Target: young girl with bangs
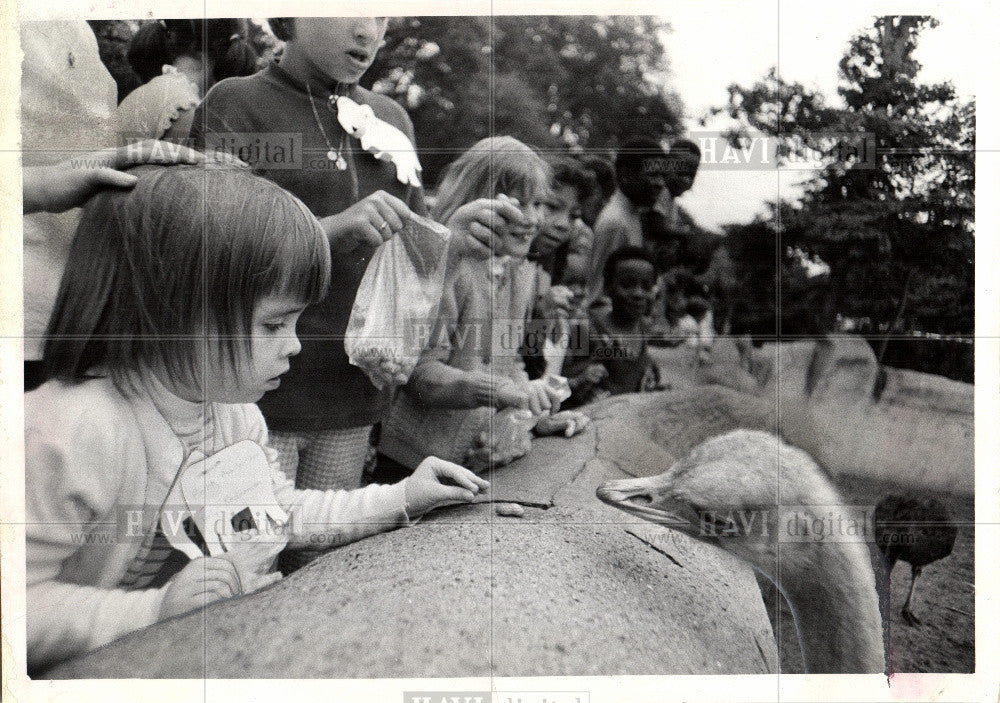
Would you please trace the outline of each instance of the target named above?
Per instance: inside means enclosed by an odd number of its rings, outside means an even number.
[[[303,351],[295,357],[281,387],[265,396],[259,405],[272,431],[272,443],[281,457],[282,469],[302,489],[347,489],[361,487],[382,422],[393,398],[391,388],[377,389],[359,367],[350,364],[343,341],[359,286],[377,247],[401,231],[414,215],[426,215],[412,124],[404,109],[392,99],[358,85],[374,61],[390,22],[386,16],[268,18],[276,37],[285,42],[280,61],[252,76],[227,78],[214,85],[196,111],[192,133],[194,147],[246,155],[254,171],[296,195],[320,221],[327,235],[332,264],[331,287],[324,299],[309,307],[302,316]],[[518,216],[506,203],[482,202],[458,211],[445,223],[455,235],[450,246],[486,255],[491,223]],[[298,135],[300,143],[292,152],[302,161],[296,167],[261,156],[261,142],[277,135],[284,146],[286,135]],[[396,134],[396,139],[364,146],[359,125],[350,126],[351,114],[367,115],[365,133]],[[299,549],[282,555],[282,570],[292,570],[311,560],[317,550]]]
[[[504,136],[480,140],[447,168],[439,187],[433,218],[447,224],[459,209],[471,203],[501,200],[521,210],[522,222],[512,220],[493,226],[492,255],[487,259],[464,255],[449,262],[437,324],[429,336],[430,344],[395,401],[383,429],[381,451],[392,460],[411,468],[432,454],[480,470],[512,460],[526,451],[531,439],[516,439],[492,421],[498,409],[525,408],[540,422],[535,427],[538,434],[566,430],[566,418],[552,419],[559,406],[559,394],[545,379],[529,380],[520,352],[525,332],[534,314],[551,308],[549,275],[526,258],[538,230],[541,200],[550,187],[551,170],[537,152],[512,137]]]
[[[320,542],[331,547],[402,525],[440,504],[469,501],[489,484],[459,466],[431,458],[402,483],[345,491],[298,490],[281,472],[256,401],[277,385],[300,346],[294,328],[303,308],[324,296],[331,276],[327,236],[302,203],[272,183],[239,170],[206,171],[190,167],[140,167],[133,190],[102,191],[87,205],[74,240],[46,337],[44,359],[50,380],[25,397],[28,666],[35,671],[107,643],[126,633],[219,599],[247,593],[281,578],[273,570],[276,554],[288,543]]]

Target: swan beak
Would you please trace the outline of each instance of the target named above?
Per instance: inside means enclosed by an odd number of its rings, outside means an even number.
[[[700,519],[697,511],[688,503],[675,497],[669,489],[669,485],[658,476],[644,478],[626,479],[607,482],[598,487],[596,493],[598,498],[605,503],[653,523],[680,531],[695,537],[700,537]]]

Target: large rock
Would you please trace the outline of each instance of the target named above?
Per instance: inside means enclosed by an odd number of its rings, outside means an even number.
[[[487,502],[437,512],[413,527],[370,538],[332,552],[270,589],[154,626],[49,672],[52,677],[419,677],[716,673],[763,673],[777,671],[776,647],[751,569],[728,554],[603,506],[593,497],[596,486],[612,477],[656,475],[705,439],[739,427],[777,431],[789,442],[807,450],[829,469],[903,484],[972,492],[972,386],[888,368],[880,393],[874,393],[878,375],[871,351],[849,341],[766,345],[749,360],[740,358],[731,342],[721,339],[713,365],[705,367],[660,355],[674,391],[611,398],[587,409],[596,420],[588,431],[572,439],[539,439],[528,456],[492,474],[492,499],[526,505],[523,518],[499,518]]]
[[[492,498],[526,505],[524,518],[500,518],[488,502],[439,511],[412,527],[373,537],[334,551],[270,589],[153,626],[49,672],[54,678],[147,677],[324,677],[421,677],[726,673],[766,673],[778,671],[777,650],[760,594],[750,567],[726,553],[600,504],[593,495],[598,484],[611,478],[657,472],[704,437],[688,429],[695,408],[704,408],[703,431],[715,434],[742,421],[766,423],[727,388],[621,397],[594,407],[598,420],[584,433],[572,439],[552,438],[538,441],[529,456],[493,473]]]
[[[880,369],[869,345],[860,337],[844,336],[777,344],[766,344],[740,356],[731,339],[717,339],[711,365],[696,367],[683,350],[652,350],[665,379],[675,388],[693,389],[716,385],[727,386],[770,406],[763,413],[786,440],[807,451],[833,474],[849,474],[899,485],[905,489],[929,488],[972,495],[974,486],[974,441],[973,386],[929,374],[891,368]],[[706,419],[699,415],[696,428]]]
[[[880,382],[877,361],[868,344],[862,338],[844,337],[772,347],[769,352],[780,360],[771,381],[763,388],[763,394],[781,398],[782,433],[835,473],[845,473],[900,485],[913,490],[926,488],[972,494],[974,481],[973,386],[924,373],[887,368]]]

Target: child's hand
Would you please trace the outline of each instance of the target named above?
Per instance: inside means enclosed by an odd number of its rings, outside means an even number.
[[[538,300],[536,307],[538,312],[543,318],[552,319],[560,318],[565,319],[569,317],[573,307],[574,291],[567,286],[555,285],[549,288]]]
[[[528,408],[534,417],[550,411],[552,407],[550,396],[543,379],[538,379],[521,384],[521,388],[528,398]]]
[[[585,383],[589,385],[597,385],[607,378],[609,374],[607,367],[602,364],[597,363],[588,365],[584,372],[583,377]]]
[[[569,394],[565,389],[565,382],[561,388],[554,384],[547,377],[527,382],[529,401],[529,408],[535,416],[545,413],[553,413],[557,412],[561,403]]]
[[[489,482],[477,476],[470,471],[456,464],[431,456],[422,461],[412,475],[404,480],[405,501],[408,516],[412,519],[443,505],[471,502],[479,492],[489,488]]]
[[[566,410],[540,419],[535,426],[534,430],[537,435],[543,436],[563,433],[566,438],[582,431],[590,422],[590,418],[581,412]]]
[[[243,587],[244,593],[250,593],[280,579],[280,575],[271,571],[278,555],[287,544],[287,539],[270,531],[262,532],[257,528],[243,532],[222,536],[222,541],[227,551],[219,557],[230,561],[236,568],[237,574]]]
[[[500,193],[496,199],[482,198],[462,205],[454,212],[445,224],[455,235],[459,236],[464,247],[463,253],[467,253],[480,258],[486,258],[492,253],[494,236],[500,235],[510,226],[524,226],[524,218],[517,200]]]
[[[465,402],[464,406],[471,407],[491,406],[500,409],[507,407],[527,407],[528,403],[527,395],[514,382],[504,379],[498,379],[491,374],[484,372],[476,371],[466,373],[459,387],[459,392]]]
[[[23,213],[28,214],[41,211],[56,213],[83,205],[98,190],[109,187],[130,188],[138,181],[137,176],[118,170],[141,164],[195,164],[205,162],[206,158],[204,154],[174,143],[152,140],[147,140],[138,143],[99,151],[50,166],[29,167],[24,169],[23,182]]]
[[[415,215],[403,201],[390,194],[380,190],[366,197],[340,213],[319,219],[327,235],[335,252],[344,253],[352,251],[362,244],[375,248],[393,236],[404,227],[406,220]]]
[[[231,561],[217,557],[201,557],[193,560],[171,579],[167,587],[159,612],[160,620],[185,613],[215,601],[240,595],[243,591],[237,569]]]

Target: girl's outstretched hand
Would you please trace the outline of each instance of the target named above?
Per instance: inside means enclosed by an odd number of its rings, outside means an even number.
[[[250,593],[280,580],[281,574],[271,571],[278,555],[286,545],[287,540],[279,536],[275,531],[255,529],[230,535],[221,535],[221,540],[227,551],[219,557],[231,562],[235,566],[244,593]]]
[[[23,213],[28,214],[41,211],[56,213],[83,205],[87,199],[99,190],[108,187],[131,188],[137,181],[137,176],[118,170],[142,164],[158,164],[162,165],[203,163],[207,160],[204,154],[174,143],[155,140],[146,140],[117,148],[111,148],[85,155],[49,166],[28,167],[24,169],[23,182]]]
[[[523,382],[520,386],[526,393],[529,401],[528,408],[534,417],[558,413],[561,403],[571,395],[570,386],[566,378],[556,375],[550,375],[541,378]]]
[[[169,581],[161,606],[159,616],[161,620],[185,613],[215,601],[242,594],[239,576],[233,562],[217,557],[201,557],[193,560]]]
[[[455,243],[462,248],[462,253],[468,253],[481,258],[487,258],[492,252],[494,236],[502,234],[510,226],[521,226],[525,222],[518,201],[501,193],[495,199],[481,198],[458,207],[445,224],[458,238]]]
[[[404,480],[405,501],[407,513],[411,520],[439,506],[471,502],[477,494],[489,488],[489,482],[479,477],[470,471],[456,464],[432,456],[423,460],[412,475]]]

